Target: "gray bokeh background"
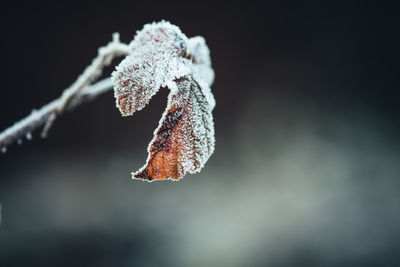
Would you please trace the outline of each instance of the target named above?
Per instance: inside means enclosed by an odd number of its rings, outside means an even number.
[[[58,2],[50,5],[8,6],[2,19],[4,66],[0,103],[0,128],[5,128],[37,107],[60,95],[63,88],[68,87],[95,55],[98,47],[107,43],[115,30],[126,43],[146,23],[164,18],[178,25],[189,36],[204,35],[211,50],[216,79],[212,88],[217,101],[214,117],[216,128],[216,151],[200,174],[187,176],[179,182],[146,183],[130,179],[130,173],[143,165],[147,157],[146,148],[166,104],[167,90],[162,90],[144,110],[128,118],[121,118],[111,92],[57,120],[47,139],[41,140],[36,132],[32,141],[9,147],[7,154],[0,154],[0,202],[2,206],[2,223],[0,227],[0,266],[396,266],[400,264],[400,182],[398,86],[394,67],[395,9],[366,2],[341,5],[284,3],[272,2],[262,5],[235,2],[215,4],[200,2],[196,5],[167,2],[86,3]]]

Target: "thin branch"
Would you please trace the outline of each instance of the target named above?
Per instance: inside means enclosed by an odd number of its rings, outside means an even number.
[[[61,97],[52,101],[38,110],[34,110],[25,118],[17,122],[12,126],[0,133],[0,147],[3,153],[5,151],[7,146],[24,137],[31,140],[31,132],[40,127],[48,121],[49,117],[57,111],[62,106],[64,99]],[[66,110],[70,110],[79,105],[87,102],[93,99],[99,95],[111,90],[113,86],[112,81],[108,78],[89,86],[85,87],[74,96],[64,109]]]
[[[120,42],[118,33],[114,33],[112,41],[105,46],[98,49],[98,55],[92,62],[69,88],[65,89],[61,96],[57,99],[44,106],[38,110],[33,110],[31,114],[0,133],[0,148],[2,152],[6,151],[7,146],[16,141],[20,144],[23,136],[30,140],[32,131],[44,125],[41,135],[44,139],[56,118],[66,110],[72,109],[75,106],[92,99],[98,95],[104,93],[112,88],[112,84],[110,79],[103,80],[91,86],[88,86],[99,78],[102,73],[104,67],[110,64],[113,59],[119,56],[128,55],[130,50],[128,45]]]
[[[112,60],[116,57],[129,54],[129,46],[120,42],[118,33],[113,33],[113,40],[106,46],[99,48],[98,55],[71,86],[63,92],[60,100],[60,104],[48,118],[44,127],[41,134],[42,137],[46,137],[48,132],[55,120],[58,115],[62,113],[64,109],[72,99],[76,95],[86,86],[98,79],[101,74],[104,67],[110,64]]]

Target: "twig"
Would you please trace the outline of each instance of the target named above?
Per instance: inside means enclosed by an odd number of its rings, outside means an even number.
[[[92,62],[69,88],[65,89],[61,96],[57,99],[44,106],[38,110],[33,110],[31,114],[0,133],[0,148],[2,152],[6,151],[7,146],[18,140],[18,143],[22,143],[21,139],[24,135],[28,140],[31,139],[31,132],[36,129],[44,125],[41,135],[43,138],[46,137],[49,130],[52,126],[56,118],[67,109],[70,109],[82,103],[92,99],[98,95],[107,91],[112,88],[112,83],[110,79],[103,80],[91,86],[88,86],[94,81],[99,78],[102,73],[104,67],[110,64],[113,59],[119,56],[128,55],[130,50],[128,45],[120,42],[118,33],[114,33],[112,41],[104,47],[100,47],[98,51],[98,55]]]
[[[0,147],[4,153],[6,148],[9,145],[25,136],[28,140],[31,139],[31,132],[40,127],[48,121],[50,116],[56,112],[60,108],[64,100],[61,96],[60,98],[54,100],[38,110],[33,110],[32,113],[25,118],[17,122],[12,126],[0,133]],[[113,85],[111,80],[108,78],[89,86],[85,87],[75,95],[73,97],[64,108],[66,110],[70,110],[83,103],[90,101],[99,95],[111,90]]]
[[[114,33],[112,42],[110,42],[107,46],[99,48],[98,55],[71,86],[63,92],[62,96],[61,96],[59,105],[48,117],[45,125],[42,131],[41,136],[46,137],[49,130],[53,124],[57,116],[62,113],[64,109],[75,95],[86,86],[90,84],[96,80],[102,73],[103,68],[111,63],[111,62],[115,57],[129,54],[129,46],[120,42],[118,33]]]

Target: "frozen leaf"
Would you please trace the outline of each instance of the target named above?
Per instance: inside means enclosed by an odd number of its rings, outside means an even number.
[[[192,70],[196,75],[210,86],[211,86],[214,80],[214,72],[211,66],[210,52],[205,42],[204,38],[200,36],[196,36],[188,40],[188,46],[194,62],[193,63]]]
[[[193,173],[199,172],[214,150],[214,127],[211,113],[215,105],[215,101],[210,89],[214,76],[208,49],[203,38],[199,36],[189,39],[181,32],[179,28],[167,22],[162,22],[145,25],[142,31],[138,32],[130,46],[132,51],[116,68],[112,75],[117,106],[124,116],[131,115],[145,106],[160,87],[168,87],[171,91],[168,98],[168,104],[148,149],[149,154],[147,162],[139,171],[133,174],[134,178],[148,180],[181,179],[186,172]]]
[[[199,172],[214,150],[214,126],[211,112],[213,107],[213,103],[208,101],[200,85],[189,75],[175,80],[177,87],[177,92],[172,91],[169,96],[167,108],[163,115],[159,125],[155,132],[155,136],[148,148],[149,157],[145,166],[138,172],[133,174],[134,178],[138,178],[150,180],[169,179],[179,179],[183,177],[186,172],[193,173]]]
[[[160,87],[165,87],[174,79],[185,75],[191,72],[188,60],[183,57],[186,52],[187,37],[176,27],[166,22],[145,25],[142,31],[138,33],[130,45],[132,51],[116,68],[112,75],[115,86],[115,91],[116,103],[123,116],[132,115],[133,112],[140,110],[146,105],[154,94],[158,91]]]

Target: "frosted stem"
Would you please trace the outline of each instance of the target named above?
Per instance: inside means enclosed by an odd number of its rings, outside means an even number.
[[[0,133],[0,150],[5,151],[7,146],[24,136],[29,139],[32,131],[44,125],[41,136],[46,137],[48,132],[58,115],[62,114],[66,109],[70,109],[80,104],[92,99],[98,95],[104,93],[112,88],[112,83],[110,79],[106,79],[98,82],[90,86],[89,85],[99,78],[102,73],[104,67],[110,64],[113,59],[119,56],[128,55],[130,50],[128,45],[120,42],[118,33],[114,33],[112,41],[105,46],[98,49],[98,55],[71,86],[65,90],[59,98],[49,103],[38,110],[34,110],[29,116],[17,122],[12,126]]]
[[[38,110],[33,110],[32,113],[23,119],[17,122],[12,126],[0,133],[0,148],[6,149],[7,146],[20,139],[26,136],[28,139],[31,135],[31,132],[45,124],[48,120],[63,104],[64,99],[61,97],[52,101]],[[74,107],[87,102],[93,99],[97,96],[111,90],[113,86],[112,81],[108,78],[89,86],[83,87],[67,104],[64,108],[64,110],[70,110]]]
[[[58,107],[48,117],[45,125],[42,131],[42,137],[46,137],[49,129],[50,129],[57,116],[62,113],[64,109],[72,99],[76,95],[86,86],[98,79],[101,74],[104,67],[110,64],[112,60],[116,57],[129,54],[129,46],[120,42],[118,33],[113,33],[113,40],[106,46],[98,48],[98,55],[92,62],[69,88],[64,91],[60,99],[60,103]]]

